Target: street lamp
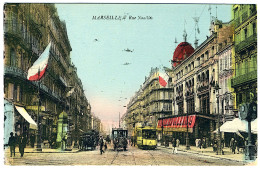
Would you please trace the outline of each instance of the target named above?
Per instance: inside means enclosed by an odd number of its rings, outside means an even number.
[[[188,126],[188,110],[186,113],[186,118],[187,116],[186,120],[187,126],[186,139],[186,150],[190,150],[189,139]]]
[[[221,89],[219,86],[218,82],[217,81],[215,87],[216,93],[217,103],[218,119],[218,123],[217,121],[218,126],[218,130],[217,134],[218,142],[217,155],[221,155],[222,153],[221,137],[220,130],[220,121],[219,106],[219,89]]]
[[[37,128],[36,143],[36,151],[42,151],[41,144],[41,140],[40,125],[40,116],[39,118],[40,114],[40,101],[41,103],[40,98],[40,78],[38,81],[38,104],[37,119]],[[38,79],[40,76],[40,68],[38,71]]]

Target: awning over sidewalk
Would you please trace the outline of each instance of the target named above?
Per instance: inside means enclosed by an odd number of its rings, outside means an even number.
[[[168,118],[158,120],[157,130],[158,128],[159,130],[163,128],[166,130],[173,131],[177,131],[182,132],[187,130],[187,116],[182,116],[178,117]],[[191,130],[194,126],[195,125],[196,115],[192,115],[188,116],[188,124],[189,132],[192,132],[192,130]]]
[[[222,132],[226,132],[235,133],[240,131],[244,132],[248,132],[248,122],[244,120],[240,120],[239,118],[236,118],[231,121],[228,121],[223,124],[220,128],[221,133]],[[255,134],[257,134],[257,119],[252,122],[251,123],[251,132]],[[215,133],[219,130],[217,129],[213,132]]]
[[[31,130],[32,129],[37,129],[37,124],[36,123],[27,112],[23,107],[15,106],[17,110],[24,118],[27,122],[29,122]]]

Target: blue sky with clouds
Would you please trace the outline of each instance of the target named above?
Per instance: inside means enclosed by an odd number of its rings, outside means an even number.
[[[69,39],[72,47],[71,57],[73,62],[77,68],[78,75],[82,81],[86,95],[92,106],[92,111],[105,123],[110,123],[118,121],[118,116],[119,112],[122,114],[126,112],[125,106],[129,102],[129,98],[139,89],[145,78],[149,73],[152,67],[157,67],[162,66],[171,67],[170,62],[176,46],[174,42],[176,37],[178,43],[183,41],[184,20],[186,22],[185,26],[188,36],[188,41],[194,47],[195,34],[194,29],[195,24],[193,18],[195,16],[200,17],[199,23],[200,34],[198,34],[199,44],[203,42],[209,34],[210,19],[209,4],[56,4],[59,16],[61,20],[65,20]],[[211,4],[211,16],[217,16],[222,21],[227,22],[231,20],[231,5],[224,5],[218,4],[216,14],[216,5]],[[94,20],[93,16],[97,17],[102,15],[117,16],[127,16],[126,20]],[[153,17],[149,20],[139,20],[137,16],[148,17]],[[137,17],[135,20],[130,20],[129,16]],[[134,52],[128,52],[123,50],[128,48]],[[124,65],[126,62],[131,64]]]

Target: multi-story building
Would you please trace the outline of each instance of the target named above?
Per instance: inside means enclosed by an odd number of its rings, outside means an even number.
[[[130,100],[130,101],[127,106],[127,112],[125,116],[125,118],[127,122],[127,127],[130,132],[134,130],[133,129],[138,123],[141,124],[145,125],[149,123],[156,127],[157,123],[159,117],[163,117],[172,114],[172,91],[169,84],[171,83],[171,79],[169,79],[166,86],[164,87],[159,84],[159,76],[160,70],[157,68],[152,68],[149,76],[145,77],[145,81],[140,87],[140,88]]]
[[[234,72],[232,68],[234,61],[232,55],[234,51],[234,45],[233,38],[231,34],[234,30],[233,24],[228,27],[222,28],[225,29],[229,29],[226,31],[220,32],[218,38],[218,50],[217,54],[219,58],[218,64],[219,74],[218,78],[220,90],[219,91],[219,109],[220,113],[222,116],[222,120],[227,121],[232,120],[236,115],[234,111],[233,112],[235,105],[234,99],[235,101],[235,94],[233,88],[231,88],[231,81]],[[227,34],[228,32],[228,35],[223,35],[220,33],[224,33]]]
[[[35,128],[29,127],[31,126],[22,114],[27,113],[36,123],[39,102],[38,93],[38,82],[27,80],[27,71],[38,58],[48,44],[52,42],[48,64],[45,74],[39,83],[40,100],[39,127],[42,142],[46,143],[61,142],[60,135],[60,131],[64,132],[73,128],[73,124],[78,126],[77,118],[70,118],[78,114],[87,118],[79,118],[86,121],[80,123],[85,124],[90,120],[90,106],[84,94],[83,87],[79,79],[74,72],[75,68],[71,63],[70,53],[72,50],[67,34],[66,26],[65,22],[59,19],[56,8],[53,4],[5,4],[4,9],[4,99],[11,103],[14,108],[15,119],[12,130],[18,134],[26,134],[30,140],[31,136],[35,134]],[[67,97],[67,93],[71,91],[72,88],[76,88],[71,96]],[[69,125],[59,125],[60,122],[67,124],[69,121]],[[81,125],[82,130],[87,127]]]
[[[216,129],[218,109],[217,108],[217,97],[219,97],[219,90],[216,90],[216,85],[219,84],[218,74],[219,68],[218,70],[219,51],[221,47],[221,44],[225,42],[229,44],[232,43],[232,29],[230,23],[223,23],[216,19],[212,24],[213,24],[210,36],[200,45],[194,50],[189,43],[185,42],[180,43],[174,52],[173,61],[173,68],[171,74],[174,94],[173,101],[173,115],[170,117],[160,118],[158,125],[159,129],[164,127],[164,132],[171,131],[167,133],[180,139],[181,143],[185,143],[186,136],[186,132],[190,132],[190,143],[195,145],[195,139],[203,137],[208,145],[214,137],[213,131]]]
[[[243,4],[239,5],[233,5],[233,9],[232,13],[234,22],[235,30],[234,35],[235,41],[235,45],[234,67],[233,65],[234,74],[233,78],[231,82],[231,86],[233,87],[236,94],[236,107],[234,107],[238,109],[240,104],[248,102],[257,101],[257,12],[257,8],[255,4]]]

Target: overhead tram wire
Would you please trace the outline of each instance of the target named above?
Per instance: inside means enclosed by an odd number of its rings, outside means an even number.
[[[196,25],[196,24],[195,22],[194,29],[193,27],[192,31],[188,37],[187,42],[195,29]],[[205,5],[199,17],[199,20],[202,15],[205,9],[205,7],[208,5]]]

